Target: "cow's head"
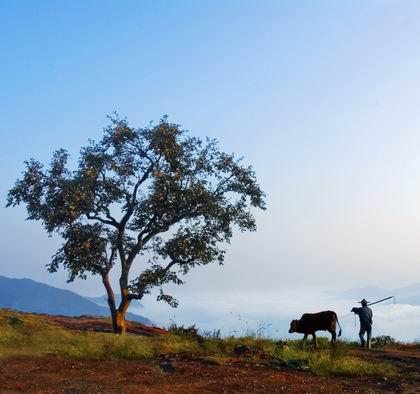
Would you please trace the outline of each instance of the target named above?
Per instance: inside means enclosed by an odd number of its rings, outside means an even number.
[[[291,333],[296,332],[298,328],[298,322],[300,321],[296,320],[292,320],[291,324],[290,322],[290,326],[289,333]]]

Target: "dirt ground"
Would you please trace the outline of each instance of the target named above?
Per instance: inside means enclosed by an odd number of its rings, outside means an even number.
[[[409,372],[414,372],[418,376],[408,380],[404,378],[386,379],[381,377],[349,378],[343,377],[325,378],[279,366],[248,366],[240,361],[235,365],[213,365],[197,359],[177,359],[168,357],[149,362],[143,361],[75,361],[53,358],[20,358],[4,359],[0,361],[0,393],[22,392],[73,393],[85,392],[94,393],[267,393],[285,392],[290,393],[322,393],[359,392],[420,393],[420,353],[418,349],[393,348],[388,350],[356,351],[358,355],[368,358],[387,360]]]
[[[220,365],[194,357],[184,358],[165,356],[152,361],[130,361],[90,360],[77,361],[53,357],[24,357],[0,358],[0,393],[14,393],[18,392],[41,393],[201,393],[338,393],[342,392],[361,393],[420,393],[420,347],[415,345],[395,345],[384,349],[354,349],[351,354],[370,360],[386,361],[396,366],[402,375],[394,378],[374,377],[353,378],[343,377],[326,378],[289,368],[279,363],[270,362],[248,365],[245,358],[234,359],[226,365]],[[72,318],[40,315],[52,324],[76,330],[111,331],[110,320],[87,317]],[[130,323],[127,331],[140,335],[165,335],[168,331],[135,323]]]
[[[87,316],[74,317],[60,316],[54,316],[43,314],[38,314],[38,316],[42,316],[48,323],[66,328],[72,330],[103,332],[112,332],[112,326],[110,319]],[[146,336],[165,335],[169,332],[161,328],[149,326],[131,321],[126,321],[126,328],[127,332],[139,335]]]

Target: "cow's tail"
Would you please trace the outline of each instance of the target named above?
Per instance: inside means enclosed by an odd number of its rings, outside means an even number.
[[[335,312],[335,315],[336,321],[340,329],[339,330],[338,337],[340,337],[342,332],[342,330],[338,320],[337,314]]]

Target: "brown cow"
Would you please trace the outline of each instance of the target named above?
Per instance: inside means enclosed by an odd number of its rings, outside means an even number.
[[[336,324],[338,324],[340,328],[338,336],[341,336],[341,327],[338,321],[337,314],[333,311],[322,311],[322,312],[310,314],[311,313],[306,313],[302,315],[301,319],[292,321],[290,326],[289,333],[295,332],[304,334],[303,341],[303,347],[305,347],[307,337],[310,333],[313,336],[314,346],[315,349],[317,346],[317,341],[316,337],[315,332],[319,330],[326,330],[330,332],[332,336],[331,343],[333,346],[336,342]]]

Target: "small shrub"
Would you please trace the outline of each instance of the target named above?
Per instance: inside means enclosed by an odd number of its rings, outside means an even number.
[[[371,339],[371,343],[373,347],[381,348],[386,346],[388,345],[395,344],[397,343],[395,339],[393,337],[386,335],[382,335],[380,336],[374,337]]]
[[[201,336],[205,339],[209,340],[216,339],[220,339],[222,338],[221,331],[220,329],[214,329],[212,330],[207,330],[202,332]]]
[[[199,336],[198,332],[198,328],[195,325],[195,324],[188,327],[184,327],[183,325],[179,326],[175,323],[174,322],[169,326],[168,330],[171,334],[177,335],[195,337]]]
[[[235,344],[235,345],[233,349],[234,353],[239,356],[247,356],[254,355],[260,351],[261,350],[259,347],[255,346],[248,346],[241,344]]]
[[[168,327],[168,331],[172,334],[179,336],[186,337],[194,340],[200,343],[204,343],[204,338],[198,333],[199,329],[195,326],[195,324],[188,327],[184,327],[183,325],[179,326],[175,323],[173,322],[169,328]]]
[[[15,316],[10,316],[9,318],[8,316],[9,325],[13,327],[17,327],[23,324],[23,321],[17,317]]]

